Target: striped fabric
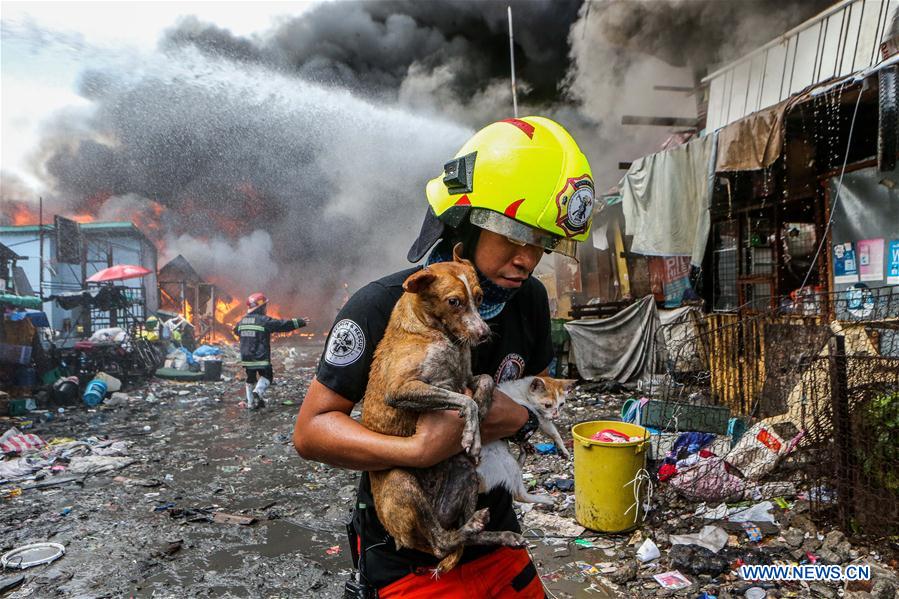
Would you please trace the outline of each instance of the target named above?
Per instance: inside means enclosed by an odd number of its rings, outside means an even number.
[[[41,438],[34,434],[20,434],[4,435],[4,438],[0,444],[0,449],[5,453],[20,453],[25,451],[42,447],[47,444]]]

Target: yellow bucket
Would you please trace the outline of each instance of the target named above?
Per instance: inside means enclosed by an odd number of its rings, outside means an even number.
[[[577,522],[592,530],[612,533],[626,531],[636,527],[642,520],[643,485],[638,485],[639,500],[635,501],[635,480],[639,471],[644,468],[650,441],[650,434],[644,427],[617,421],[594,421],[577,424],[572,429],[574,444],[575,510]],[[612,429],[631,437],[640,437],[640,440],[623,443],[609,443],[592,440],[593,434],[606,429]]]

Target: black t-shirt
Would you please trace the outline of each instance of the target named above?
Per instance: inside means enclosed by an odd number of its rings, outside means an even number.
[[[364,287],[354,294],[337,315],[317,370],[316,379],[333,391],[355,403],[363,399],[375,348],[382,338],[394,306],[403,293],[402,284],[408,276],[421,268],[417,267],[389,275]],[[526,281],[498,315],[486,321],[494,334],[489,341],[473,349],[472,368],[475,375],[490,374],[497,383],[537,374],[547,368],[552,358],[548,301],[545,287],[532,276]],[[360,484],[354,523],[362,539],[364,552],[364,573],[371,584],[379,588],[421,568],[433,568],[438,561],[433,556],[408,549],[398,551],[378,520],[374,510],[367,476],[363,474]],[[505,530],[520,531],[512,506],[511,495],[503,489],[494,489],[490,494],[478,496],[478,509],[490,507],[490,520],[486,530]],[[462,562],[470,561],[490,552],[494,547],[466,547]]]

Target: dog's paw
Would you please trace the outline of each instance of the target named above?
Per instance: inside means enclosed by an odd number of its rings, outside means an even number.
[[[463,432],[462,445],[469,456],[477,462],[481,449],[482,445],[480,437],[479,430],[476,429],[472,434],[467,435]]]
[[[502,533],[501,538],[501,544],[505,546],[514,547],[523,547],[527,546],[527,541],[522,535],[507,531]]]
[[[557,446],[557,448],[561,454],[566,460],[571,458],[571,455],[569,451],[563,446]]]
[[[465,536],[476,534],[482,532],[486,527],[489,521],[489,508],[483,508],[483,509],[476,511],[460,530]]]

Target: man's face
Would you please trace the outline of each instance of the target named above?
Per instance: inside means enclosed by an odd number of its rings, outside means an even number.
[[[479,271],[500,287],[512,289],[520,287],[531,274],[538,264],[544,253],[542,248],[532,245],[520,245],[511,241],[504,236],[482,228],[474,254],[474,262]]]

